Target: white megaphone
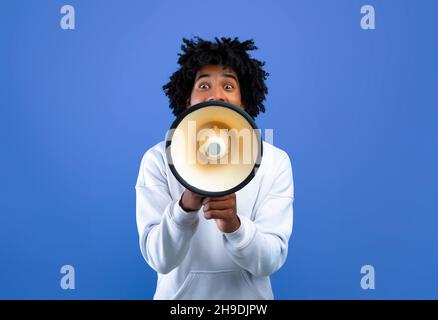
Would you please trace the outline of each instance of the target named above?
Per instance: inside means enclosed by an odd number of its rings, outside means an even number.
[[[167,135],[166,142],[166,155],[169,166],[176,179],[185,187],[195,193],[208,197],[223,196],[238,191],[251,181],[259,168],[263,155],[261,133],[251,116],[242,109],[231,104],[219,101],[202,102],[193,106],[184,111],[173,123]]]

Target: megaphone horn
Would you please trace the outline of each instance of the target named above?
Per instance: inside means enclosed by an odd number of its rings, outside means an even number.
[[[241,189],[253,179],[261,162],[263,151],[261,133],[252,117],[241,108],[231,104],[220,101],[209,101],[192,106],[179,115],[171,126],[166,139],[166,156],[171,172],[182,185],[193,192],[207,197],[222,196],[236,192]]]

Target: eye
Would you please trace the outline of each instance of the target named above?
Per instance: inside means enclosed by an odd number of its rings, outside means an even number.
[[[209,84],[205,83],[201,83],[199,86],[199,88],[204,89],[208,89],[210,87]]]
[[[235,87],[231,84],[229,83],[227,84],[225,84],[224,87],[225,90],[231,90]]]

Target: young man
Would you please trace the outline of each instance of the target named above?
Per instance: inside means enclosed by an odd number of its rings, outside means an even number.
[[[214,198],[204,198],[185,189],[175,178],[169,168],[166,157],[164,140],[148,150],[142,160],[136,187],[136,211],[141,251],[146,261],[159,275],[154,299],[274,299],[269,276],[284,264],[288,250],[288,241],[292,231],[293,212],[292,208],[294,192],[291,162],[285,152],[263,141],[263,156],[260,168],[251,182],[235,194]],[[163,87],[175,115],[198,103],[208,101],[224,101],[242,108],[253,117],[265,111],[263,103],[267,91],[265,80],[268,74],[262,69],[264,63],[250,57],[248,51],[257,49],[252,40],[241,42],[237,39],[221,38],[211,42],[196,38],[191,40],[185,39],[179,59],[180,69],[170,77],[170,82]]]

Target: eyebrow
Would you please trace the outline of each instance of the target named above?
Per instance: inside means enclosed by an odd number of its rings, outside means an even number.
[[[230,78],[234,79],[237,83],[238,81],[238,80],[236,76],[232,74],[228,73],[223,73],[225,74],[222,74],[223,77]],[[195,82],[199,80],[200,78],[209,77],[210,77],[210,74],[202,74],[200,75],[196,78]]]

